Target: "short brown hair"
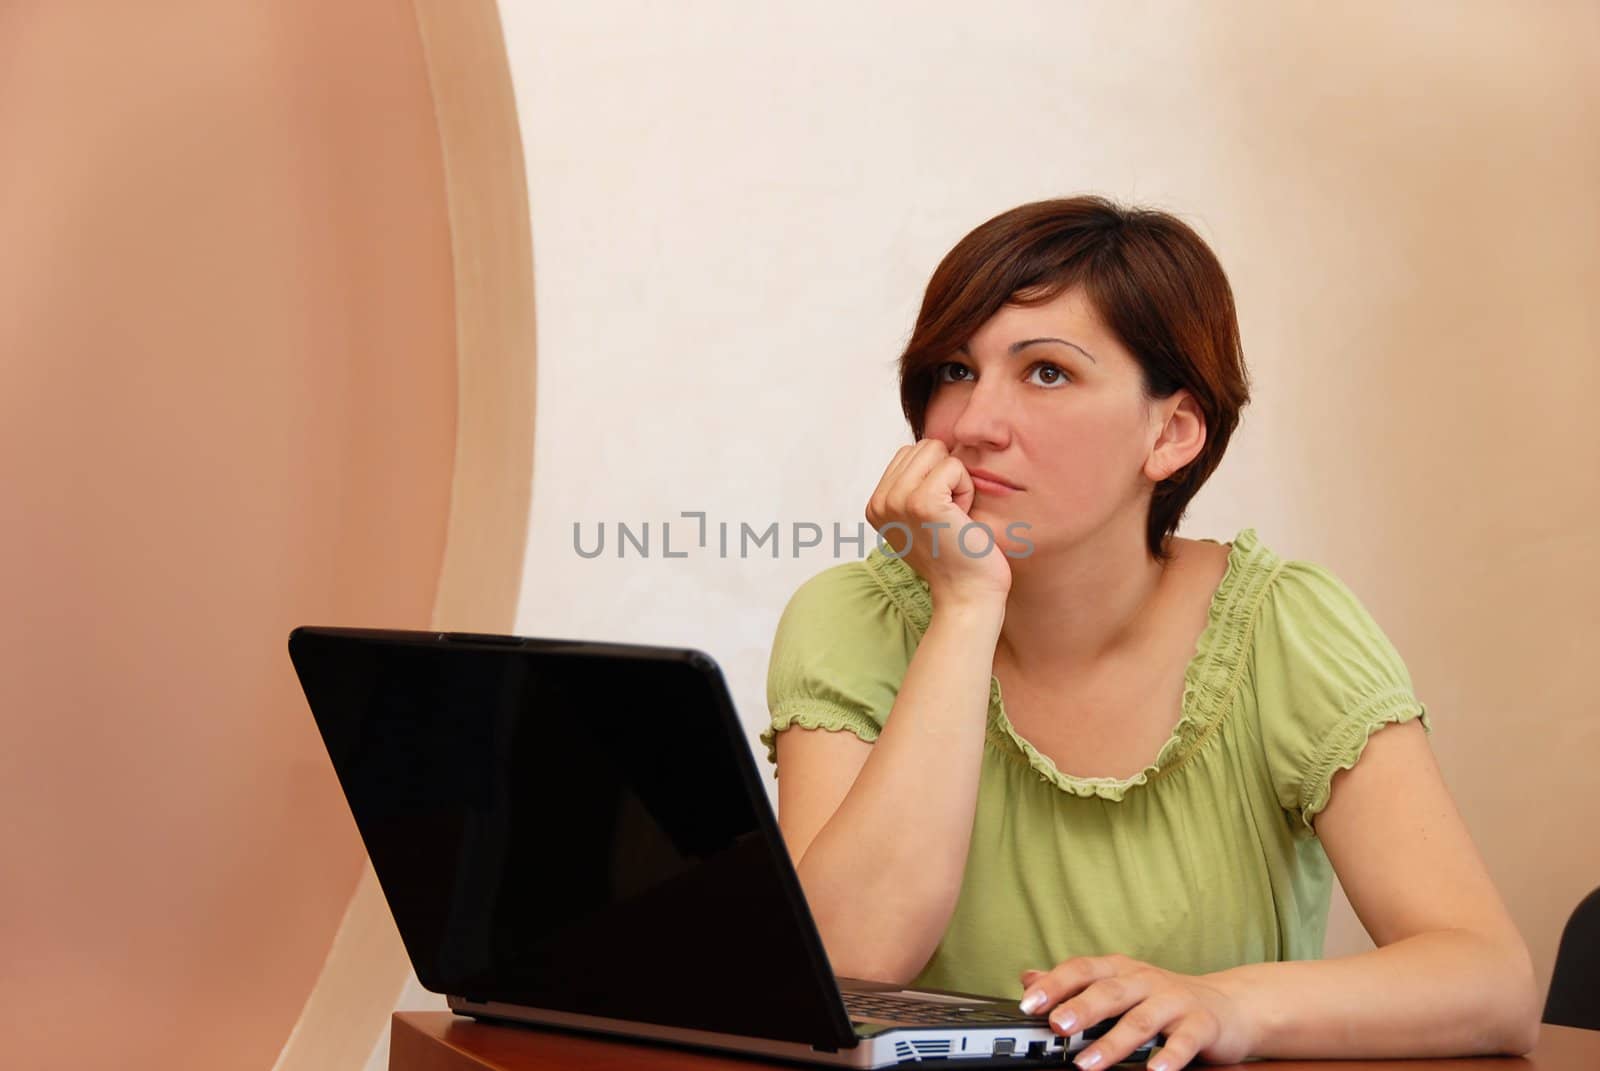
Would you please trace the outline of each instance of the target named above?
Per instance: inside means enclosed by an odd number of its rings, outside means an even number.
[[[1080,285],[1097,314],[1140,364],[1145,397],[1156,401],[1188,388],[1205,416],[1207,437],[1199,455],[1155,487],[1147,522],[1147,544],[1154,559],[1168,560],[1167,537],[1175,531],[1191,499],[1218,466],[1249,397],[1249,381],[1242,354],[1234,300],[1225,273],[1212,251],[1190,227],[1163,211],[1122,206],[1096,195],[1028,203],[992,218],[968,234],[945,256],[930,279],[912,335],[899,361],[902,407],[916,438],[921,439],[936,370],[1006,303],[1035,305]]]

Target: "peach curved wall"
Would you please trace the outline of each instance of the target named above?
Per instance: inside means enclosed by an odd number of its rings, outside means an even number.
[[[357,882],[363,855],[283,651],[288,628],[304,621],[426,626],[434,608],[449,515],[457,405],[451,242],[434,110],[411,5],[378,1],[183,2],[7,5],[0,23],[0,477],[6,522],[0,528],[0,708],[6,721],[0,773],[0,1014],[9,1066],[268,1068],[297,1020]]]

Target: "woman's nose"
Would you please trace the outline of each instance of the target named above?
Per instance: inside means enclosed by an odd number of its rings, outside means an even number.
[[[951,430],[954,438],[959,444],[982,446],[995,449],[1004,448],[1009,442],[1009,425],[1004,399],[989,390],[981,383],[968,394],[965,406]]]

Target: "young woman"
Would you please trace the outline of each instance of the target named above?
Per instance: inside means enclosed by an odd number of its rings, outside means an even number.
[[[985,223],[961,241],[935,270],[900,368],[903,407],[916,440],[891,459],[865,509],[888,546],[814,576],[792,597],[779,626],[769,668],[767,745],[778,769],[780,822],[833,967],[841,975],[986,993],[1022,992],[1022,1006],[1067,1034],[1120,1014],[1121,1023],[1077,1058],[1082,1069],[1110,1066],[1159,1033],[1152,1070],[1257,1057],[1393,1057],[1529,1051],[1538,1031],[1538,994],[1530,958],[1457,812],[1426,742],[1431,727],[1400,656],[1354,595],[1325,567],[1279,558],[1247,528],[1229,544],[1174,536],[1185,507],[1219,463],[1249,395],[1231,290],[1212,251],[1175,217],[1086,197],[1024,205]],[[1336,874],[1377,949],[1320,961],[1332,880]]]

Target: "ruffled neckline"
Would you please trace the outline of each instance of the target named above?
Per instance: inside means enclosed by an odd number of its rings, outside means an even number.
[[[1127,778],[1082,777],[1065,773],[1016,731],[1005,713],[999,681],[991,675],[986,735],[989,743],[1031,768],[1043,780],[1072,795],[1120,801],[1132,790],[1181,765],[1198,748],[1231,707],[1242,670],[1256,607],[1279,560],[1260,541],[1254,528],[1239,531],[1231,545],[1224,574],[1210,602],[1207,624],[1196,642],[1195,653],[1186,666],[1181,717],[1151,764]],[[931,622],[932,604],[929,585],[910,565],[875,548],[864,560],[868,571],[901,611],[920,639]]]

